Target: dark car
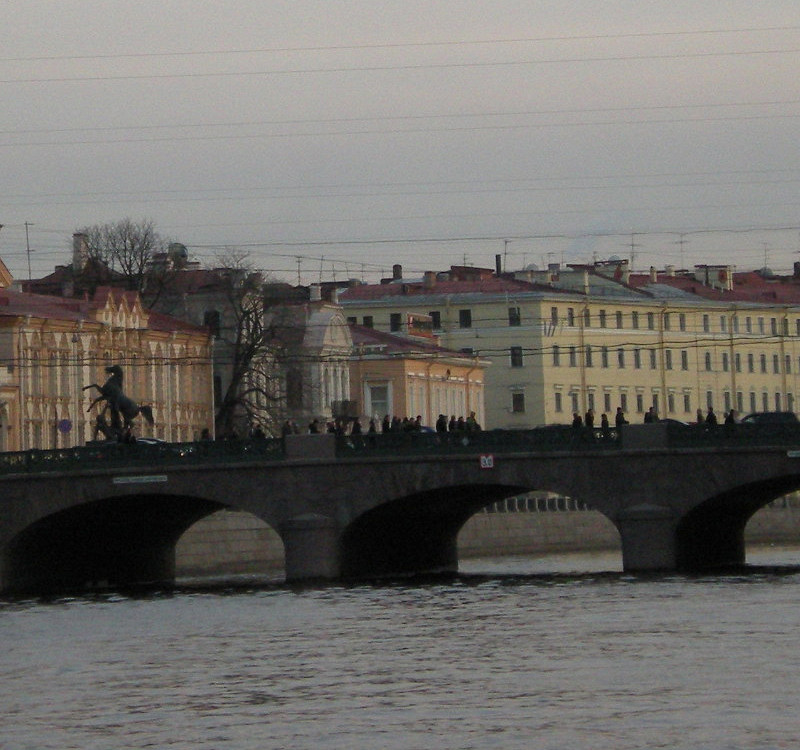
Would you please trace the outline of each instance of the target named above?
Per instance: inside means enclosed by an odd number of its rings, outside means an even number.
[[[741,419],[741,424],[798,424],[800,421],[794,412],[788,411],[777,411],[775,412],[755,412],[747,415]]]

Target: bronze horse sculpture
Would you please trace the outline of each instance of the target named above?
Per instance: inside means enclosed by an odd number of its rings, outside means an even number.
[[[105,406],[100,416],[104,417],[105,411],[110,410],[111,414],[110,429],[119,436],[124,429],[130,429],[136,416],[141,414],[151,426],[154,422],[151,407],[146,405],[141,406],[123,393],[123,377],[122,368],[118,365],[113,365],[106,368],[106,371],[110,376],[102,386],[96,383],[85,386],[83,390],[95,388],[101,393],[90,405],[87,412],[100,402],[105,401]]]

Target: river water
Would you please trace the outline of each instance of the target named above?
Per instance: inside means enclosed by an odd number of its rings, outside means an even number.
[[[618,554],[468,561],[460,576],[445,580],[315,588],[246,586],[130,597],[119,594],[45,601],[0,602],[0,747],[7,750],[158,748],[215,749],[504,749],[652,748],[724,750],[797,747],[800,732],[795,703],[800,691],[800,566],[800,550],[770,549],[749,557],[757,566],[738,575],[637,577],[619,572]]]

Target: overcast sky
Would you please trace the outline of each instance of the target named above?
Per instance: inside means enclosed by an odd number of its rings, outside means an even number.
[[[490,267],[501,253],[508,268],[634,255],[635,267],[731,262],[741,268],[789,270],[800,257],[800,75],[800,2],[789,0],[700,2],[685,0],[434,1],[272,0],[93,2],[74,0],[20,0],[6,3],[0,57],[0,255],[16,276],[27,279],[26,222],[34,278],[69,259],[72,233],[80,227],[122,219],[152,219],[163,236],[187,245],[191,257],[209,264],[222,247],[248,250],[255,265],[290,281],[360,276],[372,281],[402,262],[408,276],[462,262]]]

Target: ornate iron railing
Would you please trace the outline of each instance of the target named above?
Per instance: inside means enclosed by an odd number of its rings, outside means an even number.
[[[619,448],[618,434],[615,428],[605,432],[598,428],[593,429],[583,428],[577,430],[569,426],[558,425],[529,430],[494,430],[471,432],[460,431],[443,433],[397,432],[338,436],[336,443],[336,457],[363,456],[465,454],[507,452],[613,450]]]
[[[574,429],[569,426],[556,425],[528,430],[497,430],[446,433],[408,432],[336,436],[336,456],[340,458],[463,454],[615,451],[624,448],[633,448],[616,429]],[[209,441],[185,443],[132,444],[100,443],[71,448],[0,453],[0,474],[60,472],[100,468],[146,467],[151,469],[179,465],[199,465],[211,462],[236,463],[257,460],[281,461],[287,458],[283,439],[257,440]],[[709,427],[667,423],[663,448],[787,447],[800,449],[800,424],[749,424]]]
[[[142,443],[128,444],[100,442],[85,446],[61,449],[0,453],[0,474],[74,471],[105,466],[110,468],[125,467],[152,467],[180,465],[197,465],[212,462],[235,463],[256,460],[282,460],[285,456],[283,441],[278,438],[257,440],[209,441],[182,443]]]

